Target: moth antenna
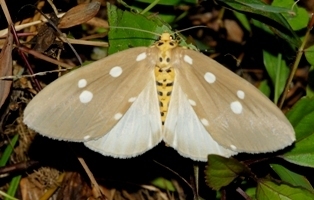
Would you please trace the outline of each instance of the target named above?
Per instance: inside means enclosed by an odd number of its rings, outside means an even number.
[[[179,33],[189,30],[199,28],[209,28],[207,26],[199,25],[200,26],[195,26],[180,30],[174,32],[173,35],[175,35],[179,38],[181,39],[179,40],[183,39],[179,34]]]
[[[149,34],[155,35],[160,37],[161,35],[154,32],[149,31],[141,29],[130,27],[125,27],[111,26],[109,26],[105,28],[107,28],[111,29],[109,28],[122,29],[133,30],[146,33],[151,33]]]
[[[200,26],[195,26],[180,30],[174,32],[174,34],[176,34],[189,30],[199,28],[209,28],[207,26],[199,25]]]

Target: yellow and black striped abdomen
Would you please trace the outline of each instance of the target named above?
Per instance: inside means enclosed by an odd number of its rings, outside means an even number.
[[[169,104],[173,87],[175,75],[174,70],[173,68],[166,69],[162,69],[157,66],[155,68],[155,74],[157,90],[158,98],[159,102],[160,110],[162,124],[163,126],[166,119]]]

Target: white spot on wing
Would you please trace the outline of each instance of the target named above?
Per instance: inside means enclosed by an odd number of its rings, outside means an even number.
[[[139,54],[136,59],[136,61],[140,61],[145,59],[147,56],[148,55],[144,52],[140,54]]]
[[[208,126],[209,124],[208,120],[204,118],[202,119],[201,120],[201,121],[204,126]]]
[[[116,113],[114,116],[114,118],[115,120],[119,120],[123,115],[120,113]]]
[[[89,135],[85,135],[87,136],[83,136],[85,137],[82,139],[87,140],[92,136]]]
[[[89,91],[85,90],[80,94],[79,98],[81,103],[88,103],[92,100],[93,96],[93,94]]]
[[[237,148],[236,146],[231,144],[230,147],[234,152]]]
[[[215,82],[216,80],[216,76],[213,74],[209,72],[206,72],[204,76],[205,80],[209,83],[210,83],[210,84]]]
[[[190,99],[188,100],[190,104],[190,105],[195,106],[196,106],[196,102]]]
[[[190,56],[186,55],[184,55],[184,61],[187,62],[187,63],[192,65],[193,64],[193,60]]]
[[[243,109],[243,108],[240,102],[239,101],[235,101],[231,103],[230,106],[232,111],[236,114],[241,114]]]
[[[136,99],[136,97],[132,97],[127,101],[131,103],[135,101]]]
[[[242,90],[238,90],[237,93],[238,98],[243,99],[244,99],[245,95],[245,94]]]
[[[120,66],[116,66],[112,68],[109,73],[112,77],[119,77],[122,73],[123,70],[122,69]]]
[[[80,88],[84,88],[87,84],[87,83],[86,79],[80,79],[78,82],[78,87]]]

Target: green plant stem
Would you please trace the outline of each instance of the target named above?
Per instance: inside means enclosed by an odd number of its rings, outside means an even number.
[[[303,54],[304,48],[309,38],[310,33],[311,29],[308,29],[305,36],[303,41],[299,49],[294,63],[292,68],[288,79],[281,99],[280,98],[279,108],[282,108],[284,102],[286,98],[289,88],[297,69],[300,62],[301,58]]]
[[[154,0],[151,4],[144,9],[140,14],[145,14],[147,12],[157,4],[159,4],[157,3],[161,0]]]

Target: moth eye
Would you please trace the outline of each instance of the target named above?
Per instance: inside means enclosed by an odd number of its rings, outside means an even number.
[[[172,42],[168,43],[171,45],[169,46],[174,46],[174,43]]]
[[[163,58],[162,60],[162,57],[159,57],[159,61],[162,62]]]
[[[158,46],[162,46],[164,43],[163,42],[159,42],[158,45]]]
[[[170,58],[168,58],[165,60],[169,63],[170,62]]]

